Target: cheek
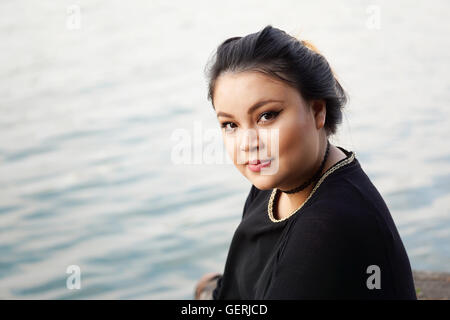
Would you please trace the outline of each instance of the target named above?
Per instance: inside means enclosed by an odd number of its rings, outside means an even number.
[[[286,161],[286,164],[292,165],[293,163],[301,161],[301,159],[310,140],[310,131],[308,126],[306,122],[302,121],[290,121],[280,128],[279,151],[281,161]]]
[[[238,156],[239,149],[235,138],[226,136],[224,136],[223,139],[226,151],[230,158],[233,162],[235,164],[237,164],[238,160]]]

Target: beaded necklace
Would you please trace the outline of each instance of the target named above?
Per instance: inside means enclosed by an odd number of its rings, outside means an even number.
[[[276,223],[281,222],[287,219],[293,215],[303,207],[312,196],[319,187],[326,177],[333,172],[341,167],[346,165],[352,162],[355,158],[355,152],[351,151],[351,154],[346,158],[339,161],[331,167],[322,175],[317,183],[314,187],[307,199],[296,209],[290,213],[290,214],[283,218],[278,220],[274,218],[273,213],[274,201],[278,193],[279,189],[275,188],[272,192],[268,204],[268,215],[271,221]]]

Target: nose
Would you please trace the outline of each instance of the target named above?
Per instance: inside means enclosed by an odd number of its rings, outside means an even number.
[[[250,152],[256,150],[254,149],[258,150],[259,146],[259,138],[256,130],[252,129],[245,129],[241,137],[240,144],[240,149],[241,151]]]

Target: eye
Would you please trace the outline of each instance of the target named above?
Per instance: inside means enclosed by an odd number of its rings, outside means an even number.
[[[270,111],[262,113],[259,119],[263,119],[264,116],[265,118],[266,119],[262,121],[265,122],[272,120],[276,118],[280,112],[280,111],[277,112],[273,111]]]
[[[236,128],[232,127],[228,127],[228,125],[234,125],[235,127],[235,124],[231,122],[225,122],[221,124],[221,128],[224,128],[226,132],[231,132]]]

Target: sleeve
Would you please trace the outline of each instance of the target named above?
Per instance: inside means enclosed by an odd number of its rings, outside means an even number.
[[[251,188],[247,196],[244,206],[242,214],[242,219],[243,219],[251,203],[254,199],[256,196],[259,189],[258,189],[252,184]],[[213,290],[212,297],[213,300],[217,300],[222,284],[223,279],[223,275],[222,275],[218,277],[216,288]]]
[[[242,219],[243,219],[247,210],[249,206],[256,196],[259,189],[258,189],[252,184],[251,188],[246,199],[244,206],[242,215]]]
[[[265,295],[265,299],[368,299],[387,298],[391,293],[391,288],[385,284],[389,281],[383,283],[381,290],[374,290],[368,288],[367,281],[370,276],[367,272],[367,268],[371,265],[379,265],[385,281],[389,275],[389,268],[380,239],[373,231],[373,227],[347,218],[343,220],[337,212],[315,216],[316,212],[304,219],[296,219],[285,245],[279,253],[277,262],[272,274],[272,278]]]

